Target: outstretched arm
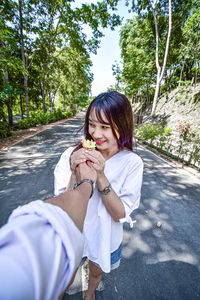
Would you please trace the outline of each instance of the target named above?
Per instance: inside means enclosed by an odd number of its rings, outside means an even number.
[[[0,231],[0,276],[1,280],[0,291],[0,299],[14,299],[16,295],[22,300],[31,299],[56,299],[64,292],[81,260],[83,248],[83,238],[81,233],[89,199],[92,188],[91,183],[85,182],[79,185],[75,191],[67,191],[59,196],[43,201],[39,200],[33,201],[23,206],[18,207],[11,215],[8,222]],[[95,182],[97,176],[95,171],[84,162],[76,168],[76,172],[77,180],[89,179]]]
[[[45,201],[45,202],[58,206],[64,210],[71,218],[75,223],[78,228],[82,231],[85,217],[87,209],[88,200],[89,200],[92,190],[92,186],[89,182],[84,182],[78,186],[76,190],[72,191],[67,190],[65,191],[60,195],[49,199]],[[77,166],[75,171],[76,175],[77,181],[80,181],[84,179],[90,179],[94,182],[96,182],[97,176],[97,175],[96,171],[92,167],[85,163],[82,163]]]

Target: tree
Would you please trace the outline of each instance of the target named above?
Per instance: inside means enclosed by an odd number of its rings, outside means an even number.
[[[154,17],[155,24],[156,40],[156,62],[157,74],[156,87],[153,102],[152,110],[151,114],[154,115],[155,115],[156,109],[159,93],[161,81],[162,81],[166,66],[169,48],[170,38],[171,38],[172,22],[172,15],[171,0],[169,0],[169,19],[168,34],[166,44],[165,54],[164,56],[162,68],[160,65],[159,60],[159,35],[157,17],[157,11],[156,6],[158,1],[156,0],[155,1],[153,6],[152,6]]]
[[[0,4],[0,24],[1,28],[0,37],[1,42],[0,53],[0,74],[2,81],[0,84],[0,93],[3,98],[6,94],[4,90],[11,92],[0,104],[2,113],[5,109],[5,103],[7,105],[10,123],[12,123],[12,104],[15,103],[16,112],[20,110],[17,105],[21,107],[21,111],[25,111],[24,110],[26,100],[26,108],[27,116],[35,107],[44,111],[53,106],[57,94],[61,85],[62,63],[63,55],[72,51],[76,56],[85,60],[91,52],[95,53],[99,45],[100,39],[103,35],[102,28],[111,27],[111,29],[120,24],[120,19],[115,12],[118,0],[104,0],[100,1],[96,4],[82,4],[78,7],[75,6],[72,0],[46,0],[42,1],[26,0],[2,0]],[[89,74],[90,63],[81,62],[81,60],[74,64],[67,61],[70,72],[70,77],[62,76],[67,79],[68,91],[74,88],[77,96],[73,97],[72,92],[69,93],[71,101],[77,103],[85,100],[86,94],[89,94],[91,82],[91,77]],[[87,35],[85,29],[87,25],[91,33]],[[71,64],[75,69],[73,74]],[[17,75],[19,77],[16,82]],[[79,86],[80,94],[78,91]]]
[[[18,0],[19,18],[20,37],[21,43],[21,53],[23,65],[24,71],[24,89],[25,93],[26,107],[26,113],[28,117],[29,115],[29,103],[28,86],[28,82],[27,67],[27,63],[25,55],[24,38],[24,32],[23,17],[22,10],[23,4],[22,0]]]
[[[122,76],[122,72],[120,68],[120,66],[117,62],[116,60],[114,65],[112,65],[112,70],[113,74],[115,77],[117,82],[116,83],[113,89],[112,86],[108,89],[111,90],[116,90],[120,91],[122,88],[120,86]]]
[[[156,106],[160,88],[160,85],[164,75],[166,66],[167,65],[168,51],[170,51],[169,44],[170,39],[173,35],[173,41],[175,41],[174,35],[180,43],[181,34],[179,38],[176,32],[180,33],[180,30],[191,11],[192,0],[174,0],[173,2],[166,0],[154,0],[154,2],[151,0],[140,0],[132,2],[132,7],[133,11],[137,12],[141,18],[145,19],[152,15],[154,16],[154,22],[156,43],[155,52],[157,73],[156,78],[156,88],[154,96],[154,102],[152,108],[152,116],[156,111]],[[166,28],[162,28],[162,23],[159,22],[167,15],[169,20],[168,25],[168,33],[166,32]],[[162,52],[162,47],[160,47],[165,39],[166,40],[165,53]],[[172,15],[174,20],[175,18],[174,26],[171,25]],[[179,43],[175,43],[175,48],[176,50]],[[173,54],[178,56],[175,52]],[[178,65],[176,58],[176,62],[177,63],[173,62]]]
[[[200,49],[200,1],[193,1],[197,3],[197,7],[194,7],[194,8],[191,14],[188,18],[183,29],[183,32],[184,40],[181,45],[180,52],[180,57],[184,62],[187,61],[191,61],[194,66],[195,64],[195,82],[197,82],[198,72],[198,68],[200,64],[200,55],[199,57]]]
[[[125,90],[127,95],[128,95],[132,98],[132,102],[138,102],[141,95],[144,99],[142,104],[145,108],[146,102],[150,102],[150,87],[152,83],[153,79],[153,75],[155,72],[155,64],[153,63],[154,55],[154,37],[152,29],[152,19],[150,18],[143,19],[139,16],[132,20],[128,20],[122,28],[120,32],[120,43],[122,62],[123,67],[122,70],[121,80],[123,80],[126,86]]]
[[[86,104],[87,100],[90,89],[92,78],[90,71],[91,62],[88,55],[83,55],[82,53],[78,53],[72,50],[67,53],[63,54],[60,58],[61,67],[60,70],[61,74],[60,79],[60,84],[59,88],[60,98],[62,98],[62,103],[63,107],[69,107],[72,109],[76,109],[77,105],[82,107]]]
[[[43,110],[46,111],[46,95],[49,94],[47,86],[51,76],[50,70],[50,66],[54,65],[55,58],[54,53],[57,52],[57,56],[72,49],[78,52],[86,53],[91,51],[95,52],[99,44],[99,40],[102,36],[100,28],[110,26],[113,28],[121,22],[117,15],[108,13],[108,4],[114,9],[116,5],[117,1],[112,1],[108,0],[89,5],[84,4],[79,8],[72,8],[71,1],[66,0],[62,1],[55,0],[53,1],[46,1],[39,4],[35,9],[34,5],[32,11],[37,11],[37,24],[33,26],[32,30],[36,37],[34,47],[34,54],[37,58],[36,59],[39,63],[40,85],[42,93],[43,105]],[[92,34],[91,38],[87,38],[87,37],[83,30],[85,24],[91,28]]]
[[[1,85],[1,103],[0,101],[2,115],[4,115],[4,107],[6,104],[9,126],[12,128],[13,124],[12,99],[15,92],[13,91],[15,90],[11,82],[11,74],[18,71],[22,72],[22,65],[19,56],[17,41],[18,42],[17,32],[14,26],[12,26],[12,22],[16,13],[16,4],[12,1],[2,1],[0,5],[0,29],[1,27],[0,36],[0,75],[3,80],[3,84]]]

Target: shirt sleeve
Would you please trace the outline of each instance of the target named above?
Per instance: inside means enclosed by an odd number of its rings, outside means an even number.
[[[54,192],[55,196],[59,195],[60,194],[64,191],[68,184],[70,179],[71,174],[70,161],[70,157],[72,152],[74,148],[73,147],[69,147],[61,156],[60,159],[55,168],[54,173]]]
[[[1,282],[0,289],[0,299],[14,299],[27,300],[25,299],[35,300],[40,299],[49,300],[57,299],[68,285],[74,273],[80,262],[83,251],[83,237],[81,233],[67,213],[57,206],[38,200],[36,200],[14,210],[7,223],[0,231],[0,266],[1,264],[0,273]]]
[[[119,220],[121,224],[122,223],[127,222],[130,224],[130,227],[133,227],[133,223],[136,221],[132,221],[130,215],[132,211],[138,208],[140,203],[141,191],[143,176],[143,163],[142,159],[138,156],[134,156],[134,160],[129,161],[128,166],[129,164],[129,171],[126,177],[123,185],[118,195],[124,206],[125,210],[125,217]]]

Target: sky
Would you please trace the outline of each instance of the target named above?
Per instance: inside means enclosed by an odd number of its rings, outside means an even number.
[[[94,79],[92,83],[92,90],[91,92],[92,96],[96,96],[101,93],[107,90],[107,88],[115,83],[115,79],[112,73],[112,65],[115,64],[115,61],[120,62],[120,55],[119,38],[120,26],[117,26],[114,31],[108,28],[103,31],[105,36],[101,38],[100,48],[97,51],[97,55],[91,54],[91,58],[93,65],[91,68],[91,70],[94,75]],[[133,13],[129,13],[128,10],[129,8],[125,6],[125,0],[119,0],[118,9],[115,13],[120,15],[120,17],[124,17],[122,24],[123,25],[126,19],[133,17]],[[97,1],[88,0],[87,3],[95,2]]]

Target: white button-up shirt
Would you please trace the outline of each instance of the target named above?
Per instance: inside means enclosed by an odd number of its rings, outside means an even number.
[[[131,227],[133,223],[130,217],[131,212],[139,206],[140,200],[143,171],[143,163],[140,157],[131,151],[124,150],[117,153],[106,161],[104,172],[113,189],[124,205],[126,214],[125,217],[118,222],[114,221],[107,210],[102,201],[101,196],[96,185],[92,198],[89,201],[83,230],[84,240],[84,248],[83,257],[86,256],[92,261],[98,264],[104,272],[110,272],[110,254],[116,250],[122,242],[123,236],[123,222],[129,222]],[[55,195],[57,195],[64,191],[70,179],[71,173],[69,158],[74,148],[69,147],[62,155],[54,171],[55,179]]]

